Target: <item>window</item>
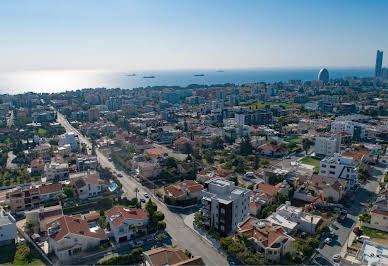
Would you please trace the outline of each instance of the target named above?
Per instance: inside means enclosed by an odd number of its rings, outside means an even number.
[[[334,165],[330,165],[331,170],[332,169],[335,169],[337,167]]]
[[[333,175],[336,173],[333,171],[328,172]]]
[[[324,164],[322,164],[321,167],[326,168],[326,165]]]
[[[321,170],[321,174],[322,172],[323,174],[327,172],[325,170]]]

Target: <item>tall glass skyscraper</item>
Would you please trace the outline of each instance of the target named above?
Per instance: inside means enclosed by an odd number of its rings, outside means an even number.
[[[383,58],[383,51],[377,50],[376,62],[375,67],[375,77],[380,77],[381,75],[382,66]]]

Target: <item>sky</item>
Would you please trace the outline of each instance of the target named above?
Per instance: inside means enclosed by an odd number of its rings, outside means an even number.
[[[61,1],[45,0],[1,0],[0,5],[0,71],[71,69],[98,70],[199,69],[258,68],[293,68],[331,66],[342,67],[374,67],[377,48],[388,51],[388,1],[330,0],[321,1],[283,0],[225,1],[211,0],[127,0],[123,1],[107,0],[67,0]]]

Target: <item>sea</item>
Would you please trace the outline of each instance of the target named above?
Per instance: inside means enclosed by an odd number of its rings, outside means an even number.
[[[290,80],[300,80],[305,81],[316,80],[320,69],[316,68],[284,69],[277,68],[267,69],[259,69],[191,70],[161,70],[139,71],[111,71],[89,70],[42,70],[26,71],[0,72],[0,94],[18,94],[27,92],[44,93],[53,93],[86,88],[114,88],[131,89],[141,87],[145,88],[151,86],[186,86],[191,84],[208,85],[231,83],[238,85],[246,83],[263,82],[271,83],[274,82],[286,82]],[[373,68],[327,68],[330,74],[330,78],[341,78],[351,76],[360,77],[373,77]],[[152,76],[154,78],[144,78]]]

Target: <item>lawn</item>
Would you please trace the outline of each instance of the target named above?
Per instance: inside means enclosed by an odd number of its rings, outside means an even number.
[[[379,230],[366,227],[362,227],[361,229],[363,233],[363,235],[366,235],[372,238],[381,239],[388,239],[388,232],[381,231]]]
[[[321,160],[310,157],[304,157],[301,161],[302,163],[314,166],[315,168],[314,172],[317,173],[319,172],[320,161]]]
[[[291,139],[287,141],[289,142],[297,144],[302,144],[303,143],[303,139],[299,138],[293,138],[295,139]]]
[[[38,134],[40,137],[44,137],[47,133],[47,130],[42,128],[39,128],[38,130]]]

